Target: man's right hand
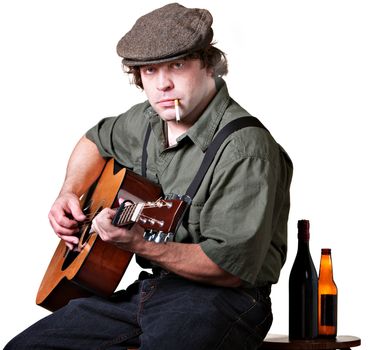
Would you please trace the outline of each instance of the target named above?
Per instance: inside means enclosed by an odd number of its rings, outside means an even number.
[[[80,204],[79,198],[75,194],[71,193],[66,193],[60,195],[56,200],[52,206],[48,216],[51,225],[56,234],[63,240],[69,249],[73,250],[77,246],[79,239],[76,235],[79,231],[79,223],[83,222],[86,218],[81,209]]]

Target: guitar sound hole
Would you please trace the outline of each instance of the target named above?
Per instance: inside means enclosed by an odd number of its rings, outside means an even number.
[[[92,223],[89,224],[89,225],[84,228],[82,232],[78,235],[80,239],[80,245],[83,246],[87,242],[91,235],[92,229]]]
[[[81,250],[83,250],[86,243],[89,239],[91,237],[92,231],[92,222],[87,223],[87,222],[82,224],[80,228],[80,232],[76,235],[78,236],[80,240],[79,245],[81,248]],[[62,269],[63,271],[67,269],[74,261],[80,253],[80,251],[76,250],[77,251],[72,251],[67,248],[64,254],[64,260],[62,265]],[[103,208],[104,207],[99,207],[96,211],[94,215],[94,218]],[[89,215],[86,213],[85,211],[85,215]]]
[[[77,251],[73,251],[66,248],[66,251],[64,257],[64,261],[61,268],[63,271],[69,267],[77,257],[79,254],[79,252]]]

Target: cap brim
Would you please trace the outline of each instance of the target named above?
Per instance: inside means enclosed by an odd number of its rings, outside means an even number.
[[[148,60],[140,60],[124,58],[122,59],[122,63],[126,66],[130,67],[137,66],[141,66],[154,64],[158,64],[171,61],[177,60],[181,58],[183,58],[191,54],[189,53],[191,52],[188,52],[173,56]]]

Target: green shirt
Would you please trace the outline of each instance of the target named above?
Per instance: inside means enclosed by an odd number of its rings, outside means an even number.
[[[223,269],[239,277],[248,285],[263,285],[277,282],[287,254],[287,223],[290,204],[289,191],[292,173],[291,161],[282,148],[277,144],[268,131],[257,127],[249,127],[237,131],[228,137],[219,150],[200,187],[192,202],[187,218],[178,229],[175,240],[179,242],[188,242],[199,243],[206,255]],[[148,123],[151,123],[152,131],[148,145],[147,177],[161,185],[164,193],[184,194],[199,168],[205,151],[219,129],[232,120],[249,114],[230,97],[225,83],[223,83],[217,94],[195,124],[184,134],[178,138],[175,146],[167,147],[164,124],[148,102],[136,105],[126,112],[116,117],[104,118],[85,135],[96,144],[102,156],[112,157],[125,166],[140,174],[143,142]]]

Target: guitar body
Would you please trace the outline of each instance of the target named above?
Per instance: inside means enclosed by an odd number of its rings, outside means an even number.
[[[112,244],[102,241],[98,235],[90,229],[92,220],[104,207],[119,207],[118,198],[137,202],[156,201],[161,195],[161,188],[157,185],[142,177],[124,168],[117,169],[117,165],[112,158],[107,163],[97,182],[81,199],[82,208],[89,221],[80,232],[83,242],[80,252],[70,251],[61,239],[50,262],[39,288],[36,300],[37,304],[51,311],[55,311],[66,304],[71,299],[93,295],[98,295],[108,297],[115,291],[132,257],[132,253],[122,250]]]

